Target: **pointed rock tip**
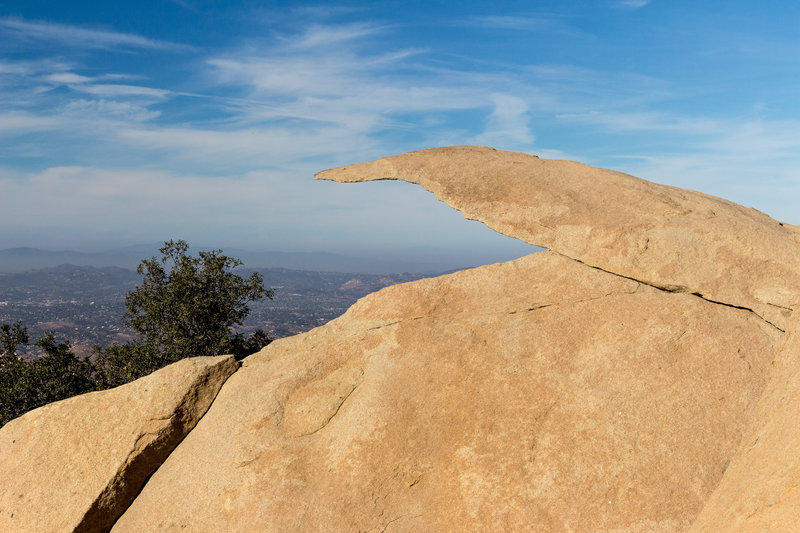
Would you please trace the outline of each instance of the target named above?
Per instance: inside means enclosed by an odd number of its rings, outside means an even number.
[[[781,224],[760,212],[703,193],[657,184],[621,172],[589,166],[575,161],[543,159],[531,155],[482,147],[459,146],[422,150],[320,172],[315,178],[340,182],[359,182],[375,180],[400,180],[420,185],[471,220],[478,220],[498,232],[604,270],[662,288],[678,286],[716,302],[749,309],[781,330],[800,296],[800,241],[796,228]]]
[[[536,155],[508,152],[484,146],[452,146],[420,150],[370,161],[328,169],[315,174],[315,179],[346,183],[350,183],[383,180],[397,180],[414,182],[408,172],[407,163],[417,160],[421,163],[432,159],[447,158],[457,154],[462,156],[474,154],[485,158],[493,153],[502,154],[512,154],[534,159],[539,159]]]

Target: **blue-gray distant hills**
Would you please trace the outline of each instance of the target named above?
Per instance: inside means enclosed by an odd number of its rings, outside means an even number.
[[[100,267],[116,266],[126,268],[134,268],[143,257],[132,252],[116,251],[118,252],[87,253],[67,250],[57,251],[44,250],[28,247],[19,247],[0,250],[0,272],[7,273],[17,273],[37,269],[50,268],[65,264]]]
[[[360,257],[327,252],[288,252],[272,251],[256,252],[232,248],[222,248],[225,254],[242,260],[247,268],[280,268],[328,272],[341,272],[365,274],[416,273],[432,273],[476,266],[487,263],[512,259],[537,249],[523,245],[517,253],[510,251],[503,257],[485,257],[479,251],[454,253],[422,251],[405,254],[396,253],[391,258]],[[28,247],[11,248],[0,250],[0,273],[17,273],[35,269],[50,268],[65,264],[99,267],[114,266],[133,269],[144,259],[157,255],[160,244],[151,244],[91,253],[68,250],[54,251]]]

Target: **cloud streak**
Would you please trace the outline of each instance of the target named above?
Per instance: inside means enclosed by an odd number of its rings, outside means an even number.
[[[178,51],[187,51],[193,49],[190,46],[153,39],[133,34],[97,29],[91,29],[74,26],[48,22],[30,21],[14,17],[1,17],[0,22],[0,32],[10,34],[18,40],[58,43],[66,46],[84,48],[123,48]]]
[[[632,8],[637,9],[643,7],[648,4],[652,2],[652,0],[620,0],[618,5],[622,7]]]

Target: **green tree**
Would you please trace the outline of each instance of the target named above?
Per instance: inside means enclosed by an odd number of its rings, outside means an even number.
[[[102,390],[119,386],[128,383],[153,372],[167,365],[171,362],[164,354],[151,345],[139,342],[132,342],[124,344],[115,343],[105,348],[94,347],[97,372],[96,378],[97,388]]]
[[[19,386],[25,372],[25,364],[17,355],[17,348],[22,345],[27,345],[29,341],[27,330],[19,321],[13,325],[5,324],[0,325],[0,426],[26,411],[19,412],[17,405],[16,397]]]
[[[246,278],[234,273],[233,269],[242,264],[240,260],[223,255],[221,250],[200,253],[196,257],[188,254],[189,245],[183,240],[169,240],[160,250],[161,256],[142,261],[137,270],[143,277],[141,284],[128,293],[123,323],[139,335],[136,341],[122,345],[115,345],[99,351],[97,359],[100,366],[101,380],[106,387],[135,379],[175,361],[188,357],[232,353],[239,358],[259,350],[272,340],[260,329],[248,338],[234,332],[234,327],[239,326],[249,313],[248,302],[273,297],[273,290],[265,288],[261,274],[255,273]]]
[[[13,360],[17,360],[16,353],[17,346],[28,344],[29,340],[27,328],[23,327],[22,322],[18,321],[14,325],[4,324],[0,325],[0,355],[7,355],[10,357],[9,361]]]
[[[90,361],[79,359],[71,350],[69,343],[57,343],[53,332],[49,332],[34,344],[44,352],[41,357],[28,361],[24,361],[16,355],[17,348],[29,342],[27,329],[19,321],[12,326],[4,323],[0,328],[0,409],[0,426],[28,411],[52,402],[94,390],[95,386],[94,366]]]
[[[248,302],[273,296],[273,290],[264,288],[262,277],[257,272],[246,278],[232,272],[242,262],[224,255],[220,251],[202,252],[196,257],[188,254],[188,243],[180,241],[167,241],[161,249],[162,257],[142,261],[137,271],[143,276],[142,283],[127,295],[123,322],[138,334],[138,338],[130,343],[113,345],[105,348],[95,347],[95,362],[76,357],[68,343],[58,343],[52,331],[34,343],[43,353],[42,357],[26,361],[17,356],[18,347],[29,344],[28,332],[21,322],[0,325],[0,425],[42,405],[94,390],[99,390],[125,384],[185,357],[231,353],[241,358],[260,349],[273,340],[261,329],[246,337],[233,331],[249,313]]]

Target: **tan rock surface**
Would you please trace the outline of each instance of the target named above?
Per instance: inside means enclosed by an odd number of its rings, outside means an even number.
[[[783,532],[798,531],[800,522],[800,312],[795,312],[783,346],[777,358],[767,390],[757,408],[755,420],[748,432],[739,451],[731,461],[722,481],[708,502],[691,531],[713,533],[720,531],[762,532],[766,531]]]
[[[534,156],[479,147],[453,147],[424,150],[321,172],[316,177],[345,183],[382,179],[403,180],[419,184],[471,219],[479,220],[499,232],[554,251],[596,267],[674,291],[697,293],[710,300],[751,309],[783,330],[793,302],[800,300],[800,235],[795,227],[784,225],[755,210],[705,194],[652,183],[618,172],[590,167],[576,162],[540,159]]]
[[[131,502],[146,479],[193,427],[208,408],[223,383],[239,366],[231,355],[183,360],[137,381],[111,390],[86,394],[44,406],[6,424],[0,432],[0,531],[9,532],[103,531],[108,529]]]
[[[206,415],[149,481],[139,496],[112,531],[681,531],[687,528],[722,477],[724,465],[734,453],[753,416],[754,406],[764,387],[780,332],[748,311],[715,304],[689,294],[669,293],[583,265],[548,251],[510,262],[387,288],[361,300],[339,319],[305,334],[277,341],[249,359],[227,382]]]

